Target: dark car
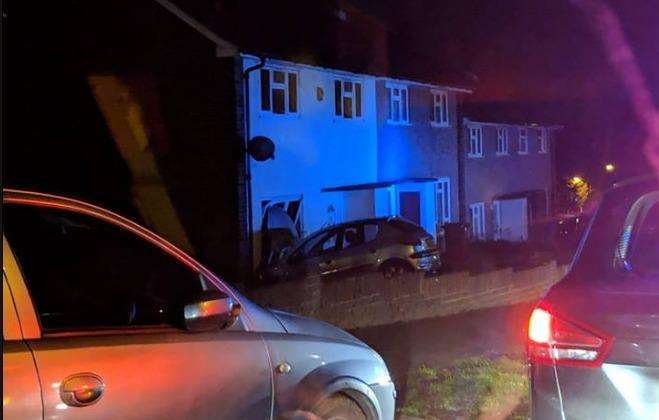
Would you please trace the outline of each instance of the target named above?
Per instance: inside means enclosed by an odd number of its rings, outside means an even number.
[[[546,296],[533,311],[529,323],[527,352],[530,361],[532,412],[533,419],[596,419],[659,418],[659,184],[656,177],[619,184],[605,195],[582,241],[568,274],[548,292]]]
[[[296,245],[285,250],[277,261],[267,266],[262,272],[263,278],[272,281],[277,281],[317,276],[346,275],[379,270],[385,277],[392,277],[403,273],[417,270],[430,271],[438,271],[441,265],[439,251],[435,246],[432,236],[419,226],[402,218],[391,217],[361,220],[335,225],[316,232],[298,241]]]

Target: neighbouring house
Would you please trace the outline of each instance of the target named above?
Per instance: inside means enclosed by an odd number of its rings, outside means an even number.
[[[554,157],[553,153],[558,126],[531,124],[512,124],[494,122],[476,121],[464,117],[461,156],[463,164],[462,186],[464,198],[462,203],[466,222],[470,223],[472,240],[483,240],[523,241],[541,239],[543,223],[552,212],[554,189]]]
[[[459,221],[458,185],[458,124],[458,96],[471,93],[469,89],[390,78],[379,78],[377,82],[378,140],[378,176],[381,181],[391,181],[388,213],[400,215],[419,224],[435,237],[439,234],[441,225]]]

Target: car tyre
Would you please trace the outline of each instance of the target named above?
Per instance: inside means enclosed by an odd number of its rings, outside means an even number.
[[[407,263],[400,261],[394,261],[396,260],[384,262],[380,267],[380,271],[385,278],[394,278],[404,274],[404,273],[412,271],[411,267]]]
[[[356,401],[349,397],[343,394],[336,394],[322,400],[313,411],[320,419],[327,420],[366,420],[367,416]]]

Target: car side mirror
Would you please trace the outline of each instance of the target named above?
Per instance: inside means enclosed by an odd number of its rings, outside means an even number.
[[[213,330],[218,328],[225,328],[231,325],[239,315],[241,310],[240,305],[234,302],[233,298],[220,291],[212,290],[203,291],[196,299],[185,305],[183,311],[185,327],[188,331],[192,331],[196,332]]]

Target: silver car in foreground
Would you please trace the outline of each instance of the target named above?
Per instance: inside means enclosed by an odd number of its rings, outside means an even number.
[[[659,419],[659,189],[658,176],[617,186],[604,196],[567,276],[552,288],[531,315],[527,350],[530,361],[532,413],[533,419]]]
[[[278,418],[331,418],[394,419],[395,390],[385,363],[376,352],[346,332],[322,322],[276,311],[265,310],[246,299],[184,252],[139,225],[97,206],[66,198],[30,192],[5,190],[3,198],[3,413],[4,419],[59,418],[195,418],[257,419]]]

